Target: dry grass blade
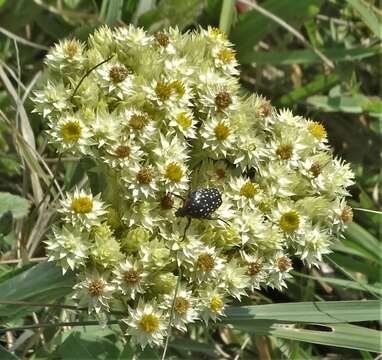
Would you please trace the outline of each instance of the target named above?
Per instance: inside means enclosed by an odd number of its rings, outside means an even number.
[[[24,138],[26,143],[33,149],[36,149],[34,134],[29,122],[28,116],[24,107],[22,101],[18,95],[16,90],[9,79],[2,66],[0,64],[0,76],[9,94],[10,94],[14,101],[17,109],[17,113],[20,117],[20,125],[22,137]],[[43,193],[38,174],[29,166],[30,170],[30,175],[34,198],[35,202],[38,203],[43,198]]]
[[[0,33],[2,33],[6,36],[20,43],[37,49],[44,50],[48,50],[49,48],[45,46],[38,44],[35,43],[25,39],[5,29],[1,27],[0,28]]]

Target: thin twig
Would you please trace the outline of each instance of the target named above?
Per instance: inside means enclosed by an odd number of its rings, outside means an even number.
[[[172,320],[174,314],[175,304],[177,296],[181,281],[182,273],[181,267],[179,266],[178,278],[177,281],[171,307],[169,319],[167,330],[167,335],[162,355],[161,360],[165,360],[169,342],[169,340],[171,336],[171,332]],[[177,261],[177,256],[176,258],[176,263]]]
[[[319,50],[308,42],[300,32],[299,32],[282,19],[274,14],[268,11],[262,7],[255,3],[245,0],[237,0],[240,2],[254,9],[266,17],[267,17],[277,23],[284,28],[293,34],[297,38],[307,47],[311,49],[316,55],[320,57],[325,64],[331,68],[334,68],[334,65],[332,61]]]
[[[245,340],[243,342],[240,348],[240,349],[236,355],[234,359],[235,360],[239,360],[239,359],[248,343],[250,339],[250,336],[247,336]]]
[[[41,323],[33,325],[28,325],[17,327],[4,328],[0,329],[0,334],[2,334],[8,331],[16,331],[30,329],[46,328],[53,327],[77,326],[101,326],[99,322],[100,321],[75,321],[71,322],[67,322],[49,323]],[[106,325],[114,325],[118,324],[120,320],[109,320]]]
[[[373,210],[369,209],[359,208],[353,208],[353,210],[362,211],[366,212],[373,213],[377,214],[382,215],[382,211]]]
[[[21,259],[11,259],[7,260],[2,260],[0,261],[0,265],[9,264],[18,264],[20,260]],[[47,260],[47,257],[35,257],[37,258],[31,258],[27,260],[30,262],[41,262]],[[1,304],[1,300],[0,302]]]
[[[86,72],[85,74],[80,80],[73,92],[70,98],[70,100],[74,97],[78,89],[87,76],[89,76],[90,73],[105,63],[109,61],[113,58],[114,55],[111,56],[105,60],[96,65]]]

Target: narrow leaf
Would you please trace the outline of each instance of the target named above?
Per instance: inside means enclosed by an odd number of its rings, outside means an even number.
[[[368,301],[345,301],[313,302],[287,303],[246,306],[229,307],[226,312],[227,316],[223,321],[230,323],[233,320],[268,320],[312,323],[313,322],[338,323],[347,322],[354,322],[376,320],[380,319],[380,311],[382,302],[377,300],[372,300]]]

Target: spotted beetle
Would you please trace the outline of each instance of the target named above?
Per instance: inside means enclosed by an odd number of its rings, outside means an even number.
[[[184,201],[183,207],[179,208],[174,214],[178,217],[188,217],[188,222],[185,228],[183,238],[184,240],[187,229],[190,225],[192,219],[220,220],[227,224],[227,222],[217,217],[212,217],[212,213],[220,207],[222,203],[221,195],[218,189],[214,188],[202,188],[197,190],[190,193],[186,199],[174,194],[176,196],[180,198]]]

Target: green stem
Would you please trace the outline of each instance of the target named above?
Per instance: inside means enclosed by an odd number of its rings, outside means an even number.
[[[225,32],[228,36],[231,27],[235,6],[234,8],[235,0],[223,0],[219,23],[219,29],[223,32]]]

